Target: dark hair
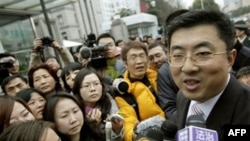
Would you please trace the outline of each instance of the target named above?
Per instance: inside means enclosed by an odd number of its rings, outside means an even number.
[[[0,135],[4,130],[4,129],[10,125],[9,123],[10,121],[11,113],[12,113],[15,102],[20,102],[18,103],[22,104],[31,114],[32,112],[27,104],[21,99],[17,97],[6,96],[4,95],[5,96],[0,96],[0,108],[1,106],[0,115]]]
[[[3,81],[1,85],[1,87],[4,93],[6,94],[6,91],[5,86],[11,81],[16,78],[19,78],[23,81],[28,84],[28,79],[23,76],[20,74],[17,74],[13,75],[6,77]]]
[[[154,38],[150,35],[146,35],[145,38],[146,43],[150,44],[148,42],[149,37],[150,38]]]
[[[179,10],[178,10],[174,12],[173,12],[169,15],[168,16],[166,19],[165,24],[166,27],[167,27],[171,21],[175,19],[176,17],[185,13],[189,11],[190,10],[185,9],[181,9]],[[165,37],[165,46],[168,47],[169,47],[168,44],[168,39]],[[167,32],[167,31],[165,27],[165,32],[164,30],[166,36]]]
[[[73,88],[73,92],[76,97],[82,102],[84,102],[80,94],[80,89],[83,81],[86,76],[90,74],[96,74],[99,79],[102,85],[102,95],[99,101],[97,101],[96,105],[100,107],[102,109],[100,109],[102,114],[101,116],[102,120],[105,120],[107,118],[107,114],[108,114],[111,108],[111,102],[107,95],[106,87],[105,86],[103,80],[97,73],[94,69],[88,68],[82,68],[78,73],[75,79],[74,85]],[[95,125],[91,124],[90,127],[97,135],[101,135],[101,133],[99,127],[97,128]]]
[[[235,38],[234,31],[234,26],[228,16],[227,16],[223,13],[218,11],[200,10],[193,10],[180,15],[174,18],[174,20],[170,21],[168,28],[167,26],[167,31],[168,47],[171,43],[171,38],[172,36],[175,31],[181,28],[188,28],[193,27],[199,25],[211,25],[216,27],[218,34],[218,35],[225,43],[227,47],[227,50],[231,50],[233,49],[234,41],[234,36]]]
[[[22,122],[11,125],[7,128],[4,131],[0,136],[0,140],[3,141],[41,141],[41,137],[45,134],[44,133],[48,131],[48,128],[52,128],[50,129],[54,130],[54,124],[50,122],[42,121],[29,121],[25,122]]]
[[[16,96],[17,97],[21,98],[23,100],[27,103],[30,99],[31,98],[31,94],[34,92],[38,93],[39,95],[45,99],[45,94],[39,90],[35,88],[28,88],[24,89],[18,92]]]
[[[75,96],[68,94],[70,93],[57,93],[57,94],[49,96],[47,99],[47,101],[44,108],[43,116],[43,120],[53,122],[55,122],[55,118],[56,106],[60,100],[65,99],[70,99],[76,103],[81,110],[83,114],[84,120],[85,118],[85,110],[82,108],[84,107],[83,103],[79,102],[79,100],[74,97]],[[68,140],[68,137],[65,135],[57,131],[58,135],[60,136],[62,140]],[[84,128],[83,126],[82,131]],[[65,106],[67,106],[66,104]]]
[[[15,55],[14,55],[10,53],[0,53],[0,59],[6,57],[12,57],[16,59]]]
[[[56,71],[51,68],[50,66],[45,63],[40,63],[42,64],[39,64],[32,66],[28,72],[28,78],[30,87],[34,87],[34,81],[33,76],[34,72],[35,72],[40,69],[44,69],[48,71],[49,74],[53,77],[56,82],[55,90],[62,90],[62,89],[59,78],[57,75]]]
[[[115,43],[116,46],[120,45],[118,44],[124,41],[122,40],[117,40]]]
[[[143,49],[147,57],[148,55],[148,51],[146,45],[143,43],[135,41],[129,41],[121,50],[121,56],[123,61],[127,61],[127,54],[130,49]]]
[[[71,90],[71,89],[67,83],[66,80],[66,76],[70,74],[70,71],[81,70],[81,68],[83,68],[81,64],[76,62],[72,62],[74,63],[70,63],[65,66],[62,70],[61,74],[61,78],[63,82],[64,87],[67,92],[70,92]]]
[[[150,50],[156,47],[160,46],[164,52],[166,52],[166,48],[162,45],[158,43],[153,43],[148,46],[148,50]]]
[[[115,38],[111,35],[108,33],[104,33],[100,35],[99,35],[97,39],[97,44],[99,44],[100,39],[105,38],[112,38],[115,44]]]
[[[246,75],[250,75],[250,66],[244,66],[246,67],[241,67],[236,73],[236,75],[235,75],[237,79],[241,78],[241,77]]]
[[[178,10],[174,12],[171,13],[166,19],[165,24],[167,25],[174,19],[178,16],[183,14],[189,11],[190,10],[185,9],[181,9],[179,10]]]

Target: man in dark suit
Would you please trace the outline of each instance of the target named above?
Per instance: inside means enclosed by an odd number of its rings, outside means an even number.
[[[248,27],[246,23],[244,22],[246,21],[241,20],[236,22],[235,23],[236,37],[237,35],[238,39],[242,45],[247,47],[250,48],[250,41],[248,35]]]
[[[193,114],[191,108],[194,104],[198,106],[202,113],[208,129],[216,130],[218,133],[220,141],[224,141],[224,131],[223,127],[228,124],[250,124],[250,89],[246,86],[238,82],[230,72],[236,56],[236,51],[233,47],[234,43],[234,25],[226,15],[217,11],[212,11],[198,10],[196,11],[190,11],[177,17],[171,22],[167,29],[167,37],[169,41],[169,62],[172,76],[180,91],[177,95],[177,125],[179,129],[184,128],[188,117]]]

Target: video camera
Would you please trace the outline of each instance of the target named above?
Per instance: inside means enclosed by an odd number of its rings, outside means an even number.
[[[14,61],[10,59],[0,59],[0,70],[9,68],[13,67]]]
[[[1,85],[3,81],[6,77],[10,76],[8,69],[9,68],[13,67],[14,61],[10,59],[4,58],[6,59],[1,58],[0,61],[0,75],[1,73],[0,78],[0,85]]]
[[[89,61],[89,63],[87,64],[96,69],[102,69],[106,68],[107,64],[106,59],[102,54],[104,52],[108,50],[108,45],[98,45],[98,46],[94,43],[96,43],[96,39],[94,34],[90,34],[89,36],[88,34],[88,38],[85,43],[85,45],[88,47],[82,47],[80,50],[80,55],[82,59],[88,59]]]

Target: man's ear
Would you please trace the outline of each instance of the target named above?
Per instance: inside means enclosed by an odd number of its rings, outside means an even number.
[[[232,49],[229,53],[228,58],[228,67],[230,73],[230,69],[231,70],[236,58],[237,53],[236,49]]]
[[[123,62],[127,70],[127,61],[125,59]]]

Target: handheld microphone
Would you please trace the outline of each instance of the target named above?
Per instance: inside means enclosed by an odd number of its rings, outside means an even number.
[[[164,121],[161,126],[161,130],[164,135],[164,141],[175,141],[175,137],[178,129],[177,128],[176,124],[171,120],[168,119]]]
[[[112,125],[110,121],[107,121],[105,125],[105,129],[106,141],[111,141],[111,135]]]
[[[198,141],[196,140],[203,141],[211,140],[214,141],[219,141],[218,138],[218,134],[215,130],[207,129],[206,128],[205,121],[201,115],[192,115],[188,117],[187,122],[187,127],[183,129],[178,131],[177,134],[177,141]]]

